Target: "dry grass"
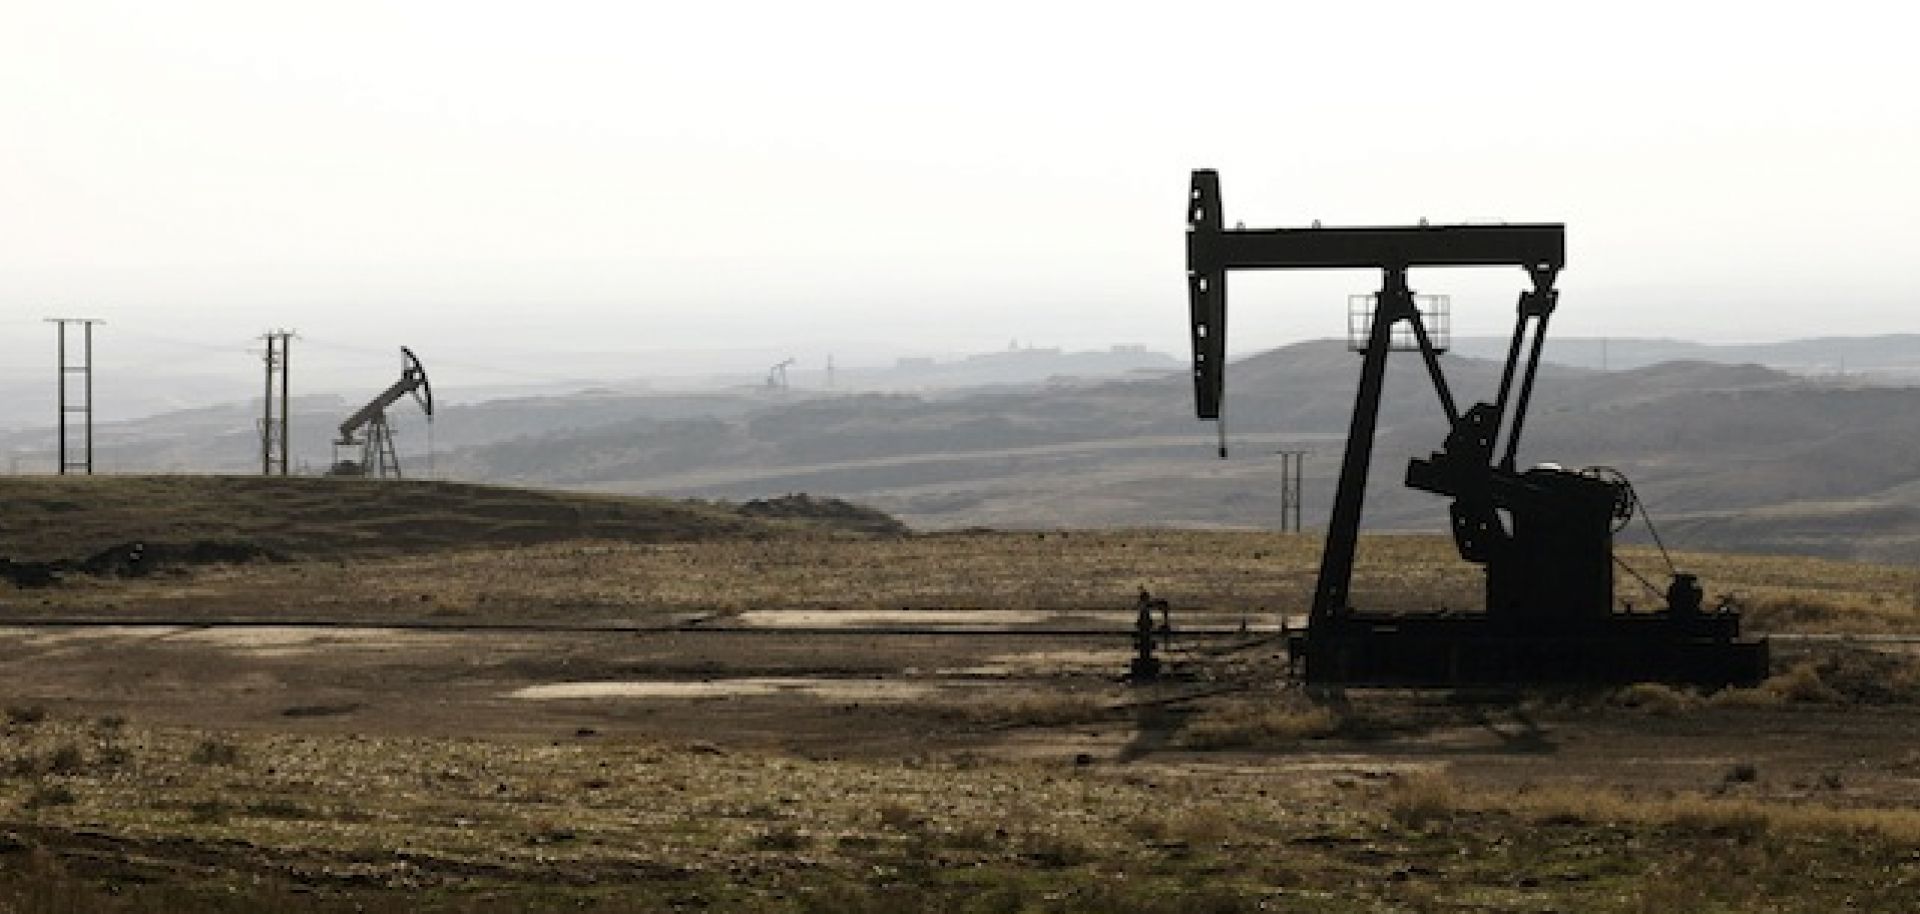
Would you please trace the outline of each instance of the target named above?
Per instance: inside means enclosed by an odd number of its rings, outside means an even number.
[[[1444,819],[1462,807],[1463,797],[1454,783],[1442,774],[1430,771],[1420,771],[1396,778],[1391,781],[1384,797],[1384,807],[1391,820],[1404,827],[1421,828],[1434,821]]]
[[[1910,566],[1880,565],[1796,556],[1678,553],[1673,557],[1679,567],[1699,574],[1708,592],[1709,605],[1726,595],[1745,611],[1750,628],[1761,633],[1822,632],[1889,633],[1920,633],[1920,570]],[[1647,573],[1662,566],[1656,553],[1643,549],[1622,549],[1623,560]],[[1651,605],[1651,595],[1631,593],[1639,585],[1623,577],[1619,587],[1623,596],[1636,596],[1640,605]]]
[[[609,735],[529,741],[207,731],[64,718],[25,700],[8,709],[0,829],[25,847],[0,854],[0,910],[313,910],[325,905],[380,910],[1088,911],[1291,910],[1746,910],[1756,896],[1781,909],[1897,908],[1920,836],[1912,808],[1853,808],[1691,792],[1645,795],[1565,784],[1524,791],[1462,786],[1436,771],[1375,780],[1243,756],[1078,766],[1064,750],[1036,762],[925,755],[837,762]],[[175,579],[87,583],[47,593],[48,607],[129,614],[242,611],[355,618],[661,618],[763,609],[1034,608],[1123,611],[1141,587],[1174,601],[1177,622],[1304,606],[1319,551],[1315,538],[1268,534],[1133,531],[1091,534],[962,534],[888,540],[742,539],[695,543],[576,542],[325,563],[202,569]],[[1913,571],[1832,562],[1685,556],[1713,590],[1736,586],[1768,626],[1914,630]],[[1208,701],[1178,723],[1175,747],[1295,750],[1313,739],[1390,731],[1399,723],[1368,709],[1342,715],[1289,694]],[[1658,714],[1719,705],[1866,702],[1920,685],[1920,672],[1814,660],[1756,689],[1704,697],[1664,687],[1634,686],[1613,699]],[[1366,541],[1358,574],[1363,603],[1473,604],[1475,576],[1440,538],[1384,537]],[[1126,715],[1091,692],[982,693],[944,708],[964,723],[989,727],[1080,723]],[[113,879],[150,888],[158,906],[135,907],[99,889]],[[1365,750],[1341,742],[1342,766]]]
[[[79,559],[108,546],[133,541],[184,543],[203,540],[252,543],[291,556],[311,558],[367,557],[468,548],[477,544],[513,545],[600,538],[640,543],[792,533],[810,524],[746,517],[732,507],[663,499],[596,495],[435,481],[384,481],[322,477],[164,476],[12,477],[0,478],[0,495],[10,507],[0,519],[0,556],[32,560]]]
[[[0,783],[0,824],[66,860],[69,842],[84,861],[104,839],[141,864],[143,880],[232,892],[231,871],[257,906],[274,907],[244,875],[264,867],[279,882],[312,886],[307,897],[359,899],[361,889],[473,898],[518,885],[545,901],[512,910],[572,909],[590,899],[572,888],[604,882],[634,903],[695,894],[724,910],[792,911],[795,885],[859,889],[876,872],[919,886],[899,910],[919,910],[946,891],[932,874],[952,870],[1033,896],[1079,885],[1090,865],[1136,866],[1145,874],[1167,853],[1143,845],[1133,826],[1143,809],[1166,809],[1166,832],[1194,842],[1217,841],[1234,829],[1218,807],[1190,808],[1194,791],[1093,776],[1071,766],[919,760],[887,763],[813,762],[767,754],[643,743],[507,744],[469,741],[280,736],[94,725],[57,719],[15,730],[11,738],[29,754],[44,757],[64,745],[81,745],[87,761],[58,773],[42,770]],[[8,905],[7,886],[21,877],[0,855],[0,910],[61,910],[33,903]],[[86,894],[59,865],[33,877],[71,894]],[[1148,893],[1178,890],[1170,875],[1141,877]],[[1287,816],[1269,800],[1234,815]],[[111,767],[97,763],[109,743],[125,754]],[[232,747],[210,765],[205,746]]]
[[[1871,650],[1836,647],[1797,661],[1752,688],[1726,688],[1706,694],[1689,687],[1650,682],[1636,683],[1604,695],[1606,704],[1658,716],[1671,716],[1708,708],[1770,709],[1793,705],[1907,705],[1920,703],[1920,657],[1876,652]]]
[[[1688,793],[1646,796],[1568,785],[1520,791],[1463,786],[1432,770],[1343,787],[1260,767],[1101,766],[928,757],[881,761],[814,761],[765,752],[608,739],[526,743],[199,731],[53,717],[11,727],[8,738],[22,756],[69,759],[0,781],[0,830],[24,840],[29,859],[0,852],[0,911],[203,909],[202,894],[246,901],[223,909],[391,909],[403,897],[423,911],[524,910],[670,909],[677,904],[736,911],[1142,911],[1296,909],[1343,911],[1462,906],[1483,910],[1617,910],[1695,890],[1714,904],[1757,883],[1794,909],[1829,906],[1842,889],[1867,907],[1899,894],[1893,862],[1920,850],[1920,810],[1837,808]],[[148,908],[88,901],[101,883],[87,869],[104,854],[128,867],[168,905]],[[1729,841],[1767,851],[1698,885],[1679,885],[1662,865]],[[1568,876],[1515,892],[1515,879],[1543,871]],[[1816,866],[1841,882],[1800,878]]]
[[[1881,841],[1904,847],[1920,848],[1920,808],[1847,808],[1816,804],[1799,804],[1686,792],[1664,797],[1640,797],[1609,788],[1553,787],[1518,793],[1462,793],[1457,805],[1465,809],[1498,810],[1522,814],[1533,821],[1596,825],[1628,825],[1670,828],[1692,833],[1753,836],[1765,832],[1791,836],[1811,836]]]
[[[1293,695],[1263,700],[1221,702],[1212,704],[1189,721],[1180,735],[1181,745],[1198,750],[1285,748],[1304,741],[1332,736],[1342,728],[1341,717],[1328,708],[1312,705]]]
[[[1818,803],[1778,801],[1686,791],[1647,796],[1616,788],[1566,784],[1516,790],[1475,787],[1457,783],[1442,772],[1427,770],[1391,778],[1377,796],[1377,805],[1387,818],[1400,826],[1416,828],[1470,813],[1507,813],[1535,825],[1627,826],[1672,829],[1691,834],[1753,836],[1765,833],[1869,840],[1920,849],[1920,808],[1902,807],[1849,808]],[[1731,769],[1727,779],[1752,778],[1751,772],[1738,776]]]
[[[1041,609],[1066,613],[1125,610],[1141,588],[1173,602],[1176,623],[1272,625],[1308,604],[1321,543],[1312,535],[1184,531],[1115,531],[1088,533],[970,533],[891,538],[773,537],[672,543],[570,542],[507,548],[467,548],[353,561],[201,568],[182,578],[84,582],[34,594],[36,609],[136,616],[243,613],[356,619],[429,618],[449,620],[550,619],[648,621],[769,609],[895,611],[905,608]],[[1810,559],[1681,554],[1679,564],[1701,574],[1712,602],[1727,593],[1747,607],[1752,631],[1920,632],[1920,570]],[[1479,602],[1477,568],[1457,560],[1449,541],[1435,536],[1365,537],[1355,575],[1356,604],[1369,607],[1475,607]],[[1623,575],[1619,593],[1645,607],[1651,599]],[[1658,557],[1629,548],[1627,561],[1651,570]]]

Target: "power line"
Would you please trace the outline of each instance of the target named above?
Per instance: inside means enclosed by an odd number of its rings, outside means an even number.
[[[435,357],[436,366],[447,366],[499,375],[560,383],[576,383],[586,380],[577,376],[561,375],[493,365],[444,359]],[[303,344],[327,350],[352,353],[379,358],[383,363],[391,360],[392,352],[312,338],[302,335]]]

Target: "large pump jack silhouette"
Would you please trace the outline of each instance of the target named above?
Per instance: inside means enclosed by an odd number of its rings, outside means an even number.
[[[1675,571],[1662,610],[1635,613],[1614,607],[1612,538],[1637,507],[1632,488],[1620,474],[1602,468],[1574,471],[1547,464],[1520,471],[1516,459],[1549,321],[1557,304],[1556,278],[1566,262],[1563,224],[1438,225],[1285,229],[1224,229],[1218,173],[1205,169],[1192,174],[1188,214],[1187,251],[1197,415],[1218,420],[1224,391],[1228,273],[1235,270],[1378,269],[1382,278],[1362,355],[1361,375],[1306,633],[1291,644],[1309,682],[1435,685],[1545,681],[1752,683],[1767,674],[1767,644],[1739,639],[1740,615],[1732,610],[1703,611],[1703,593],[1693,576]],[[1452,536],[1462,559],[1486,566],[1485,609],[1481,613],[1363,611],[1352,606],[1349,593],[1387,360],[1397,324],[1408,325],[1450,428],[1440,451],[1408,464],[1407,485],[1449,498]],[[1530,281],[1521,295],[1506,361],[1495,397],[1460,410],[1407,279],[1412,267],[1521,267]]]

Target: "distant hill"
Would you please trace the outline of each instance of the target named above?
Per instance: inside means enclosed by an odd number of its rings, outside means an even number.
[[[1672,339],[1579,337],[1549,337],[1542,358],[1568,367],[1619,370],[1640,368],[1671,361],[1700,361],[1724,364],[1755,364],[1795,374],[1815,376],[1852,376],[1867,380],[1920,381],[1920,334],[1891,334],[1865,337],[1825,337],[1756,344],[1708,344]],[[1503,359],[1509,342],[1505,337],[1454,337],[1451,351],[1466,357]]]
[[[1191,382],[1184,370],[962,390],[880,393],[747,389],[700,394],[594,392],[495,401],[445,409],[436,424],[433,469],[442,477],[518,485],[686,498],[761,499],[802,492],[870,503],[922,529],[1144,526],[1273,527],[1279,519],[1278,448],[1307,450],[1305,518],[1309,526],[1325,522],[1360,363],[1342,343],[1318,340],[1242,359],[1229,368],[1226,414],[1231,460],[1215,460],[1214,427],[1193,420]],[[1692,359],[1606,371],[1555,364],[1543,366],[1520,460],[1615,466],[1631,476],[1669,541],[1686,547],[1786,551],[1903,561],[1920,559],[1920,389],[1830,375],[1805,376],[1756,364]],[[1406,461],[1439,448],[1446,430],[1420,360],[1405,354],[1391,363],[1366,511],[1368,529],[1432,531],[1445,527],[1445,503],[1401,485]],[[252,470],[258,439],[246,410],[231,406],[115,425],[100,435],[109,472],[119,460],[166,458],[185,470],[214,447],[225,472]],[[1491,396],[1501,365],[1465,355],[1459,343],[1443,360],[1462,403]],[[319,398],[296,402],[295,442],[318,457],[345,402]],[[427,467],[418,417],[400,417],[403,460],[416,475]],[[1887,363],[1906,338],[1884,338],[1852,351],[1884,350]]]
[[[1305,515],[1310,526],[1326,517],[1357,378],[1358,358],[1339,343],[1314,341],[1238,361],[1228,371],[1227,419],[1232,460],[1213,460],[1213,430],[1192,420],[1191,385],[1185,374],[962,396],[847,396],[770,406],[734,419],[639,420],[582,431],[459,450],[443,458],[460,475],[593,489],[739,499],[794,490],[837,494],[881,507],[921,527],[1274,526],[1279,516],[1277,448],[1308,449]],[[1758,366],[1683,361],[1609,373],[1551,365],[1542,368],[1521,460],[1616,466],[1629,474],[1670,539],[1689,547],[1768,549],[1889,559],[1920,558],[1920,525],[1909,530],[1902,507],[1920,505],[1920,390],[1813,380]],[[1438,530],[1445,522],[1445,503],[1402,486],[1405,461],[1437,449],[1445,433],[1434,394],[1416,357],[1391,363],[1366,517],[1371,529]],[[1490,396],[1501,370],[1496,362],[1449,355],[1444,359],[1456,396],[1464,401]],[[1785,512],[1794,526],[1751,521],[1764,511]]]
[[[403,467],[420,476],[433,467],[433,452],[647,420],[730,419],[769,407],[827,397],[896,392],[930,396],[1025,389],[1077,379],[1104,379],[1176,372],[1183,364],[1171,356],[1136,346],[1115,346],[1104,350],[1066,351],[1050,348],[1023,348],[954,357],[905,358],[888,367],[843,366],[830,373],[819,367],[793,366],[786,387],[775,389],[759,376],[716,376],[697,388],[682,384],[655,388],[643,382],[584,383],[540,393],[473,398],[474,390],[437,385],[439,417],[430,425],[410,400],[389,410]],[[110,404],[119,413],[151,406],[156,412],[141,418],[101,420],[95,425],[95,468],[110,473],[245,473],[259,467],[260,401],[237,401],[161,411],[158,404],[183,397],[209,397],[207,385],[182,381],[184,368],[159,365],[135,397],[118,388]],[[36,407],[0,410],[0,448],[9,472],[46,472],[57,463],[53,412],[43,375],[0,372],[0,401]],[[292,463],[316,473],[333,463],[337,424],[366,401],[326,394],[297,396],[291,403]],[[614,362],[612,354],[598,353],[578,372]]]

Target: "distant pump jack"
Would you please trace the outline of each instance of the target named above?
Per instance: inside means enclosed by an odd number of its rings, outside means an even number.
[[[410,395],[421,407],[430,424],[434,414],[431,387],[424,367],[410,349],[401,346],[402,370],[400,378],[340,425],[339,436],[334,443],[335,459],[328,475],[380,478],[401,478],[402,474],[386,410],[401,399]],[[341,457],[343,448],[350,455],[356,447],[360,451],[358,460]]]
[[[798,360],[790,357],[776,364],[769,369],[766,381],[766,388],[771,391],[784,392],[790,389],[788,370]]]

